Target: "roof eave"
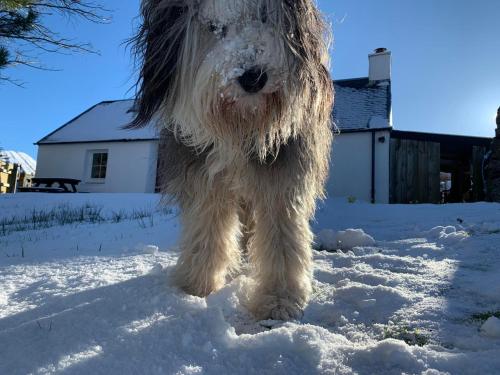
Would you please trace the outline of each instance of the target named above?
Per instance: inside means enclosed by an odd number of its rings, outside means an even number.
[[[388,126],[390,127],[374,128],[362,128],[344,129],[340,129],[339,135],[343,135],[341,134],[356,133],[377,132],[382,131],[391,131],[393,130],[392,126]]]
[[[39,142],[33,144],[39,146],[51,145],[74,144],[79,144],[102,143],[127,143],[132,142],[155,141],[159,141],[159,138],[143,138],[139,139],[123,139],[101,140],[74,141],[54,142]]]

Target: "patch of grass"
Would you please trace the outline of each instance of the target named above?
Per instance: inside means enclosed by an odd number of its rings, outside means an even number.
[[[131,215],[129,219],[138,221],[139,226],[143,229],[154,226],[154,215],[153,211],[145,209],[141,209],[139,210],[134,210]]]
[[[475,321],[483,322],[490,318],[492,316],[500,319],[500,310],[496,311],[491,311],[473,314],[471,315],[470,320]]]
[[[119,223],[125,219],[126,217],[127,219],[127,214],[124,210],[120,210],[118,211],[113,211],[111,217],[111,221],[114,223]]]
[[[173,215],[175,212],[173,208],[169,206],[160,206],[158,209],[158,210],[161,214],[166,216],[169,215]]]
[[[137,209],[132,212],[131,217],[132,220],[139,220],[151,217],[153,214],[154,213],[149,210],[145,209]]]
[[[146,218],[142,218],[142,217],[137,219],[138,222],[140,227],[143,229],[147,228],[148,227],[153,227],[154,225],[154,216],[152,215]]]
[[[0,237],[4,237],[13,232],[44,229],[54,226],[59,226],[88,223],[93,224],[104,222],[109,222],[118,223],[125,220],[138,220],[141,227],[154,226],[154,211],[146,209],[136,210],[129,214],[124,210],[114,211],[109,215],[105,215],[101,206],[87,203],[81,206],[73,207],[68,204],[62,204],[50,209],[33,209],[27,214],[23,216],[14,216],[6,218],[0,218]],[[159,211],[160,214],[166,214],[171,213]]]
[[[389,326],[384,328],[384,339],[392,338],[403,341],[409,345],[423,346],[429,343],[429,337],[427,336],[417,328],[412,328],[407,325],[397,325],[393,326]]]

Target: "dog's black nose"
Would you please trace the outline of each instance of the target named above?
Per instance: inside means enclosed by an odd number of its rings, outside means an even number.
[[[238,78],[238,81],[244,90],[249,93],[256,93],[262,90],[265,86],[268,80],[268,76],[266,72],[262,68],[258,67],[253,67],[245,72],[243,75]]]

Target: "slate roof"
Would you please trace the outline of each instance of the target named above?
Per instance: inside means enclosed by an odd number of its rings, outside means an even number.
[[[97,104],[43,138],[35,144],[49,144],[95,142],[154,140],[158,138],[155,127],[151,126],[136,130],[123,130],[122,126],[127,125],[132,119],[133,115],[130,110],[135,102],[131,100],[105,101]],[[371,82],[366,78],[351,79],[334,81],[335,93],[335,102],[333,112],[333,119],[335,124],[341,132],[368,131],[372,129],[391,128],[391,88],[390,81],[381,81]]]
[[[135,130],[128,130],[121,128],[132,121],[133,115],[130,110],[134,104],[134,100],[119,100],[117,101],[104,101],[95,105],[40,140],[35,144],[87,143],[86,142],[132,141],[151,140],[158,139],[155,127],[149,126]]]
[[[361,131],[365,131],[376,128],[387,128],[392,126],[391,115],[391,85],[390,80],[370,82],[368,78],[358,78],[356,79],[350,79],[334,81],[335,93],[335,100],[333,112],[333,118],[334,122],[341,132]]]

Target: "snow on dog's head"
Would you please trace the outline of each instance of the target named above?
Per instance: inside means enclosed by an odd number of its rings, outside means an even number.
[[[137,111],[133,126],[143,126],[153,118],[158,118],[160,127],[169,127],[187,144],[200,149],[213,147],[242,152],[246,156],[257,156],[263,160],[289,138],[300,132],[307,123],[308,114],[320,112],[331,104],[332,100],[328,70],[328,33],[323,20],[312,0],[143,0],[141,9],[143,20],[139,33],[133,40],[141,69],[137,95]]]

